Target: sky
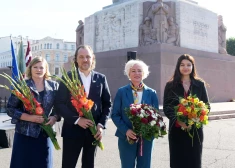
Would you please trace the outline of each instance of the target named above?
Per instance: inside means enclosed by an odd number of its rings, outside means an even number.
[[[63,39],[66,41],[76,42],[76,33],[75,31],[78,25],[78,20],[84,20],[84,18],[95,13],[96,12],[102,10],[102,7],[107,6],[112,4],[112,0],[8,0],[1,3],[0,8],[0,37],[10,36],[11,35],[16,37],[20,35],[24,37],[28,36],[28,38],[33,39],[41,39],[47,36],[54,38],[58,38]],[[235,26],[234,17],[235,13],[234,6],[235,2],[232,0],[193,0],[199,2],[199,5],[211,10],[216,13],[223,15],[224,23],[227,28],[227,38],[231,37],[235,37]]]

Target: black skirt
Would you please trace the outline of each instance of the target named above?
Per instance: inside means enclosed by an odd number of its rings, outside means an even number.
[[[201,168],[202,151],[203,145],[203,128],[197,129],[192,128],[190,132],[192,135],[194,129],[194,133],[193,142],[192,139],[188,134],[189,133],[185,131],[178,127],[173,126],[169,132],[169,137],[168,135],[169,140],[170,156],[170,167],[173,168]]]

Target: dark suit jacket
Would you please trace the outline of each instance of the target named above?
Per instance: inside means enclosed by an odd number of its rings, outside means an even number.
[[[107,120],[108,119],[111,107],[111,98],[109,88],[106,79],[105,75],[102,74],[94,71],[92,71],[91,78],[91,83],[88,98],[95,102],[91,110],[95,121],[96,125],[99,123],[103,125],[105,128]],[[85,132],[85,129],[84,129],[78,125],[74,124],[77,119],[78,119],[79,115],[75,108],[73,106],[71,102],[71,95],[69,91],[63,83],[61,82],[58,90],[55,102],[55,106],[56,110],[64,119],[64,121],[62,129],[62,137],[66,137],[73,138],[83,136]],[[78,74],[79,78],[82,84],[82,82],[79,73]],[[71,72],[68,72],[68,74],[71,78]]]
[[[113,108],[111,117],[114,123],[117,127],[116,136],[123,139],[126,139],[126,133],[128,129],[133,129],[131,121],[129,119],[126,114],[125,109],[126,108],[130,107],[130,104],[133,104],[134,102],[132,90],[130,84],[123,87],[119,88],[114,100]],[[157,96],[156,91],[150,88],[145,85],[143,91],[143,93],[141,103],[148,104],[156,108],[157,109],[159,109],[158,99]]]
[[[184,97],[184,89],[181,83],[179,83],[174,86],[173,87],[173,82],[168,82],[165,87],[164,94],[163,110],[165,114],[170,121],[170,125],[169,126],[171,131],[171,128],[174,124],[176,120],[176,115],[174,110],[174,106],[177,106],[179,103],[179,97]],[[206,87],[205,88],[204,82],[203,82],[199,80],[191,80],[191,84],[190,89],[192,95],[196,95],[199,99],[205,103],[209,103]]]
[[[41,129],[40,125],[36,123],[20,120],[22,113],[30,113],[25,110],[25,109],[22,102],[14,95],[12,93],[8,101],[7,108],[7,114],[12,118],[11,122],[16,125],[15,130],[16,132],[24,135],[33,137],[37,138],[39,136]],[[53,115],[54,115],[55,111],[53,109],[53,114],[51,113],[54,104],[54,100],[56,95],[56,91],[58,88],[58,83],[54,81],[50,80],[45,80],[44,83],[44,94],[43,99],[40,97],[33,80],[29,79],[30,80],[26,80],[27,85],[29,86],[37,101],[43,104],[43,108],[46,116]]]

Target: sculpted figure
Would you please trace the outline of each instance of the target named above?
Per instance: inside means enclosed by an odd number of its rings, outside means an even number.
[[[148,45],[153,43],[156,42],[152,39],[153,37],[153,32],[152,28],[151,19],[148,17],[146,17],[144,21],[144,22],[145,23],[140,25],[139,34],[139,42],[140,46],[144,45]]]
[[[76,30],[76,47],[77,47],[84,44],[84,24],[82,20],[79,20],[78,22],[79,24]]]
[[[156,3],[152,5],[151,9],[153,14],[153,28],[155,32],[155,36],[154,39],[156,39],[158,43],[165,43],[167,38],[167,32],[168,26],[167,21],[167,17],[169,10],[169,9],[168,5],[164,4],[162,0],[157,0],[157,2]]]
[[[218,37],[219,53],[222,54],[227,54],[226,47],[226,32],[227,28],[225,26],[223,22],[223,18],[220,14],[218,17]]]
[[[171,44],[174,45],[179,46],[179,29],[176,23],[174,23],[174,21],[173,17],[170,17],[167,19],[168,23],[168,28],[167,37],[168,37],[166,42],[167,44]]]

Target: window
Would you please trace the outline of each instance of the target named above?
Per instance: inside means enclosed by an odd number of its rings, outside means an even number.
[[[37,46],[35,46],[35,52],[37,50]]]
[[[49,43],[47,43],[47,49],[49,49]]]
[[[50,49],[52,49],[52,44],[50,44]]]
[[[64,55],[64,62],[68,62],[68,56],[66,55]]]
[[[64,50],[67,50],[67,44],[64,44]]]
[[[42,43],[41,45],[41,50],[42,48]]]
[[[57,43],[56,48],[57,49],[59,49],[60,46],[59,43]]]
[[[59,56],[60,58],[59,54],[56,54],[56,61],[59,61]]]
[[[46,44],[44,44],[44,49],[46,49]]]
[[[75,50],[75,49],[74,45],[71,45],[71,50]]]
[[[50,55],[48,54],[46,54],[46,61],[50,61]]]
[[[55,75],[59,75],[59,67],[55,67]]]

